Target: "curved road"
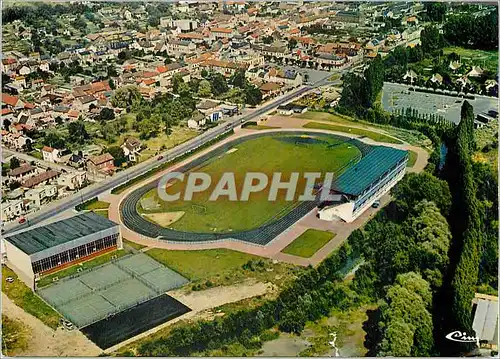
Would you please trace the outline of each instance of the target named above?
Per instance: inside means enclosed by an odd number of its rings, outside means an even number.
[[[158,161],[156,156],[151,159],[136,165],[128,169],[117,173],[108,179],[99,183],[94,184],[81,190],[75,195],[58,200],[50,204],[45,206],[39,211],[29,214],[25,218],[28,220],[22,224],[16,222],[6,225],[3,229],[2,233],[7,234],[27,228],[53,217],[58,213],[68,210],[85,201],[95,197],[135,177],[179,156],[192,151],[208,142],[248,121],[257,118],[262,115],[291,100],[296,98],[317,87],[325,85],[322,80],[316,84],[309,86],[303,86],[280,97],[247,114],[240,117],[232,118],[216,127],[210,129],[198,136],[163,153],[163,158]]]

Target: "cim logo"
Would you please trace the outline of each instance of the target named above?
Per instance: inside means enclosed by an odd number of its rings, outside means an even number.
[[[468,336],[467,333],[463,332],[457,330],[446,335],[445,337],[449,340],[457,342],[468,343],[479,343],[479,338],[472,336]]]

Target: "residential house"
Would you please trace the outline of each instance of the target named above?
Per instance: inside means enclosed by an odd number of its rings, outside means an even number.
[[[291,115],[295,113],[299,114],[307,112],[308,108],[307,106],[291,103],[289,103],[284,105],[280,105],[277,109],[279,114],[286,115]]]
[[[86,95],[76,99],[73,103],[74,108],[78,110],[79,111],[88,111],[91,105],[97,106],[98,101],[95,97],[87,95]]]
[[[11,179],[17,181],[21,181],[29,177],[33,176],[36,172],[36,168],[32,166],[29,164],[24,164],[20,166],[9,171],[8,174],[9,179]]]
[[[47,184],[58,177],[60,174],[59,172],[52,170],[48,170],[30,178],[29,178],[22,183],[22,187],[27,188],[32,188],[37,186],[41,184]]]
[[[32,188],[25,192],[25,198],[33,202],[36,207],[40,207],[44,203],[48,202],[57,197],[58,190],[56,185],[47,185],[39,187]]]
[[[49,162],[55,163],[59,162],[60,152],[60,150],[47,146],[42,147],[42,152],[43,160]]]
[[[136,138],[131,136],[126,139],[126,140],[121,146],[125,156],[127,157],[129,161],[134,162],[138,161],[138,156],[140,156],[140,152],[142,149],[142,143]]]
[[[85,160],[82,155],[76,154],[72,154],[68,160],[68,165],[77,168],[81,168],[81,167],[85,166]]]
[[[187,123],[189,128],[196,129],[198,129],[206,124],[206,118],[204,114],[200,112],[197,112],[189,119]]]
[[[2,220],[5,221],[9,221],[14,219],[20,216],[24,213],[24,201],[21,199],[18,200],[8,201],[1,203],[2,211]]]
[[[87,174],[84,170],[79,172],[72,172],[65,174],[58,178],[58,182],[57,180],[58,185],[63,186],[69,190],[73,191],[74,190],[82,188],[86,184],[87,180]]]
[[[94,176],[101,175],[112,175],[115,170],[114,162],[114,158],[110,153],[105,153],[98,156],[94,156],[90,157],[87,161],[87,169],[88,173]]]

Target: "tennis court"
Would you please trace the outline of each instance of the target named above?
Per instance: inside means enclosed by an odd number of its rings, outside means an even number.
[[[74,323],[77,327],[81,328],[111,316],[161,295],[169,290],[183,286],[189,281],[179,274],[156,261],[143,253],[126,256],[107,263],[99,267],[93,268],[38,290],[38,294],[69,320]]]

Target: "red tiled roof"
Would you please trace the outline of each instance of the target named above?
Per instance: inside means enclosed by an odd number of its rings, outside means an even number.
[[[19,99],[17,96],[13,96],[3,93],[2,94],[2,103],[6,104],[10,106],[15,106]]]
[[[54,150],[54,148],[48,146],[44,146],[42,149],[42,152],[53,152]]]
[[[27,180],[23,182],[22,186],[26,188],[30,188],[35,186],[43,182],[51,179],[58,176],[60,174],[59,173],[53,170],[49,170],[38,175],[30,178]]]
[[[110,161],[114,160],[113,156],[112,155],[108,153],[104,153],[104,154],[98,156],[94,156],[89,158],[89,161],[96,165],[97,165]]]
[[[9,114],[13,112],[13,111],[10,110],[12,109],[4,108],[1,113],[3,116]]]
[[[30,164],[25,164],[21,166],[13,169],[9,171],[9,176],[15,176],[24,174],[34,170],[34,166],[33,168]]]
[[[34,109],[35,107],[35,105],[27,102],[25,103],[24,104],[24,108],[29,109]]]
[[[233,31],[232,29],[224,28],[213,28],[209,31],[213,32],[228,33],[232,33]]]

